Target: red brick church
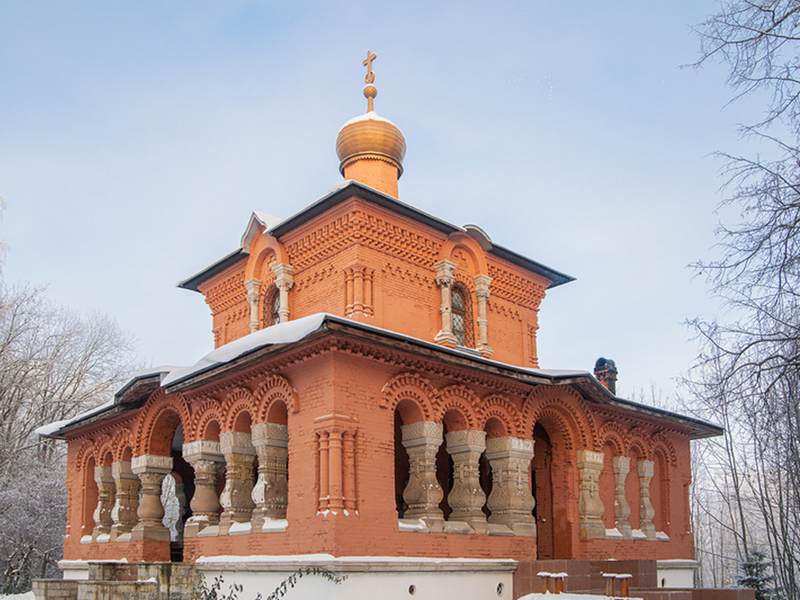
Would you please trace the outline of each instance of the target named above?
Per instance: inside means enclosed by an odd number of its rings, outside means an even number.
[[[358,597],[377,584],[383,597],[408,597],[412,588],[423,597],[516,597],[526,589],[520,565],[553,558],[579,562],[651,559],[662,565],[692,563],[693,543],[689,516],[690,440],[721,434],[714,425],[616,397],[614,361],[599,359],[594,372],[540,369],[537,350],[538,309],[547,292],[573,278],[495,243],[479,226],[455,226],[397,199],[406,146],[401,130],[374,111],[375,85],[369,54],[365,92],[369,110],[342,126],[335,144],[344,181],[299,212],[282,220],[254,211],[238,248],[178,285],[202,294],[211,311],[215,349],[189,368],[156,369],[135,375],[108,403],[73,420],[43,428],[42,434],[67,441],[69,510],[62,565],[69,578],[86,579],[93,563],[183,562],[245,583],[245,594],[301,564],[321,564],[348,574],[349,597]],[[161,487],[171,477],[180,508],[174,523],[165,522]],[[320,582],[318,597],[327,597],[329,582]],[[444,584],[451,593],[436,596]]]

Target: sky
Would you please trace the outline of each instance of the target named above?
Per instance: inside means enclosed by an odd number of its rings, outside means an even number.
[[[717,9],[715,1],[568,3],[555,1],[439,2],[74,1],[0,0],[0,194],[6,201],[0,232],[9,247],[2,274],[5,281],[47,285],[47,297],[72,309],[106,313],[137,338],[141,361],[149,365],[190,365],[213,348],[210,312],[201,295],[174,286],[237,247],[253,209],[284,218],[318,199],[341,180],[334,148],[340,125],[367,110],[362,93],[367,49],[375,52],[376,111],[399,126],[408,142],[399,199],[452,223],[480,225],[493,240],[577,279],[548,292],[540,310],[540,367],[590,370],[599,356],[615,359],[619,373],[618,394],[628,397],[671,392],[698,352],[687,319],[718,315],[721,306],[689,264],[713,258],[723,163],[712,153],[749,151],[736,125],[757,120],[761,109],[756,100],[732,103],[723,65],[681,68],[699,58],[699,41],[691,29]]]

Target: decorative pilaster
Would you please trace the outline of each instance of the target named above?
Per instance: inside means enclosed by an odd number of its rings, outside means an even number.
[[[279,291],[279,307],[280,323],[288,322],[290,317],[289,300],[289,291],[294,285],[292,273],[294,268],[291,265],[283,263],[277,263],[270,266],[276,277],[275,284]]]
[[[650,499],[650,485],[654,472],[654,461],[638,460],[638,473],[640,485],[640,529],[648,539],[652,540],[656,539],[656,531],[653,522],[655,512]]]
[[[482,508],[486,501],[486,495],[480,485],[480,470],[479,463],[480,457],[485,449],[485,432],[476,430],[462,430],[445,434],[446,444],[446,449],[453,461],[453,485],[448,497],[448,503],[451,508],[449,521],[463,521],[473,526],[473,522],[481,523],[486,521],[486,516],[483,512]]]
[[[226,534],[234,523],[249,523],[254,506],[252,499],[254,458],[256,454],[251,442],[251,434],[242,432],[225,432],[220,435],[220,449],[225,458],[226,468],[226,480],[224,489],[220,497],[220,503],[223,509],[219,523],[219,531],[221,535]]]
[[[363,317],[374,316],[373,299],[373,292],[372,288],[373,284],[374,271],[356,263],[353,267],[345,269],[345,296],[346,300],[345,313],[345,317]]]
[[[604,507],[600,497],[599,484],[599,479],[604,463],[604,453],[587,450],[579,450],[577,456],[577,464],[579,476],[579,534],[582,539],[600,539],[605,538],[605,528],[602,518]]]
[[[185,525],[184,536],[188,538],[195,537],[204,529],[218,525],[220,504],[217,492],[217,475],[220,465],[224,464],[225,460],[220,447],[220,442],[208,440],[199,440],[183,444],[182,452],[184,460],[190,464],[194,470],[195,475],[194,482],[195,487],[194,494],[190,502],[192,514]]]
[[[629,519],[631,511],[625,496],[625,483],[630,470],[630,458],[622,456],[615,456],[612,460],[615,484],[615,513],[616,527],[622,535],[624,539],[632,539],[632,531]]]
[[[284,425],[265,422],[252,425],[252,441],[258,456],[258,478],[252,492],[252,498],[256,508],[252,511],[251,530],[256,531],[262,528],[266,519],[285,519],[288,502],[288,483],[287,479],[288,467],[288,427]]]
[[[108,466],[96,466],[94,470],[94,477],[98,490],[98,501],[93,515],[95,523],[92,534],[92,541],[97,542],[108,542],[110,539],[110,533],[113,522],[111,513],[115,502],[115,484],[112,475],[112,468]]]
[[[402,426],[402,444],[406,448],[409,458],[409,480],[402,497],[408,506],[404,516],[407,519],[417,519],[421,518],[436,519],[443,519],[443,514],[439,506],[443,496],[443,491],[436,478],[436,455],[443,439],[443,427],[440,423],[422,421]]]
[[[488,331],[487,304],[490,293],[489,286],[492,280],[488,275],[480,274],[474,277],[475,287],[475,294],[478,306],[478,317],[477,319],[479,332],[478,343],[476,349],[484,356],[490,356],[494,353],[488,343]]]
[[[133,527],[137,524],[138,494],[140,482],[138,478],[131,469],[131,462],[112,462],[111,471],[116,490],[115,502],[111,514],[113,524],[111,528],[111,541],[125,541],[122,536],[129,538]]]
[[[173,459],[168,456],[142,455],[134,457],[131,463],[132,470],[138,477],[141,483],[141,500],[137,512],[138,522],[132,531],[132,540],[136,541],[145,540],[170,542],[170,531],[163,525],[164,509],[161,502],[162,484],[164,477],[173,471]]]
[[[457,264],[443,259],[434,264],[436,276],[435,281],[441,292],[441,303],[440,307],[441,321],[441,329],[434,339],[436,343],[455,346],[457,342],[457,338],[452,332],[451,288],[455,280],[454,273]]]
[[[249,325],[251,333],[255,332],[259,330],[259,317],[258,310],[260,295],[260,291],[262,283],[259,279],[254,278],[245,281],[246,295],[246,299],[250,306],[250,321]]]
[[[531,490],[529,474],[529,464],[534,455],[534,446],[532,440],[508,436],[486,440],[486,457],[492,468],[492,489],[487,505],[491,512],[488,521],[493,524],[504,525],[518,535],[532,537],[536,535],[536,525],[532,513],[535,503]]]
[[[317,440],[319,470],[317,476],[319,495],[318,509],[319,513],[352,514],[357,510],[355,479],[355,447],[356,425],[354,419],[345,415],[335,414],[317,418],[314,422]]]

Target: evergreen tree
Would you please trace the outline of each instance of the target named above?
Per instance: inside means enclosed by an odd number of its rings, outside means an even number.
[[[770,573],[772,566],[772,561],[768,561],[764,552],[757,550],[751,550],[747,555],[745,559],[740,562],[740,568],[743,574],[737,578],[737,585],[755,590],[755,600],[772,600],[777,597],[774,587],[775,576]]]

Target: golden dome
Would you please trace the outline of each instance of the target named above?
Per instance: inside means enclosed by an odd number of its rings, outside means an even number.
[[[386,160],[398,168],[398,178],[402,171],[402,163],[406,150],[406,143],[402,132],[389,120],[379,116],[374,111],[370,111],[365,114],[352,119],[346,123],[340,130],[337,137],[336,148],[337,155],[340,161],[340,172],[344,174],[345,165],[360,158]]]

